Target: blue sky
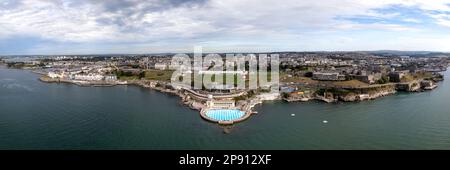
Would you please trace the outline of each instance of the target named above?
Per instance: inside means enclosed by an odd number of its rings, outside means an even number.
[[[25,54],[100,54],[125,53],[193,52],[194,46],[202,46],[205,52],[249,52],[282,51],[342,51],[365,50],[405,50],[450,51],[450,0],[296,0],[146,0],[6,0],[0,0],[0,55]]]

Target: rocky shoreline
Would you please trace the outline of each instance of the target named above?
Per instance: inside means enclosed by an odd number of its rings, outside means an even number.
[[[135,80],[123,82],[105,82],[95,81],[85,82],[81,83],[77,81],[70,80],[52,79],[44,75],[39,78],[40,81],[48,83],[64,83],[73,84],[84,87],[89,86],[95,87],[98,86],[106,86],[127,85],[131,85],[149,89],[155,90],[159,92],[168,94],[175,95],[181,98],[180,104],[188,107],[193,110],[199,111],[200,115],[203,110],[207,108],[206,105],[192,98],[187,91],[183,90],[177,90],[170,88],[168,83],[164,82],[144,80]],[[253,110],[256,105],[263,103],[262,102],[253,100],[246,100],[246,102],[237,102],[237,108],[239,108],[247,113],[244,117],[238,120],[231,123],[223,122],[219,122],[219,124],[227,125],[228,124],[237,123],[247,119],[253,114],[257,112],[253,111]]]
[[[52,79],[44,75],[39,78],[40,81],[47,83],[61,83],[74,84],[80,86],[87,87],[91,86],[92,87],[109,87],[119,85],[130,85],[155,90],[162,93],[170,94],[178,96],[182,99],[181,103],[185,105],[194,110],[197,110],[199,111],[205,106],[193,100],[189,100],[189,96],[179,92],[178,90],[170,89],[162,87],[157,86],[159,82],[159,84],[164,84],[166,83],[155,81],[143,81],[139,80],[125,81],[121,82],[121,81],[112,82],[98,81],[78,81],[59,79]]]
[[[329,103],[335,103],[340,101],[345,102],[358,102],[367,100],[371,100],[395,94],[399,91],[398,84],[387,84],[378,86],[366,88],[354,89],[350,92],[346,93],[340,93],[326,92],[323,94],[314,93],[300,98],[293,98],[275,99],[278,100],[283,100],[289,102],[305,102],[313,100]],[[69,83],[81,86],[103,86],[105,87],[119,85],[133,85],[158,91],[164,93],[175,95],[180,97],[181,99],[180,103],[194,110],[201,111],[206,107],[204,104],[193,99],[187,94],[182,91],[170,88],[168,83],[164,82],[145,80],[117,81],[113,82],[97,81],[80,81],[53,79],[43,75],[38,80],[49,83]],[[262,101],[257,101],[256,96],[255,99],[247,99],[245,103],[239,102],[239,107],[248,112],[254,113],[253,109],[257,105],[262,103]],[[418,88],[412,88],[405,91],[416,92],[435,89],[434,85],[432,88]]]
[[[106,87],[118,85],[135,85],[140,87],[152,89],[163,93],[167,93],[179,96],[182,100],[183,104],[188,106],[192,109],[201,111],[200,110],[206,106],[194,100],[191,100],[190,96],[184,94],[176,90],[157,86],[157,84],[165,84],[162,86],[166,86],[166,84],[162,82],[154,81],[146,81],[136,80],[121,82],[120,81],[114,82],[109,82],[101,81],[95,82],[79,81],[56,79],[52,79],[46,76],[42,76],[38,79],[47,83],[66,83],[75,84],[81,86],[95,86],[93,87],[101,86]],[[349,102],[357,102],[367,100],[372,100],[383,97],[391,95],[397,93],[397,90],[394,88],[387,88],[387,89],[375,91],[370,91],[372,92],[364,94],[362,93],[349,93],[344,95],[342,94],[337,95],[332,93],[327,93],[322,95],[316,94],[311,95],[300,98],[292,99],[284,99],[285,101],[290,102],[305,102],[313,100],[324,101],[322,102],[332,103],[340,101]],[[415,90],[410,92],[416,92],[420,90]]]
[[[429,90],[433,90],[439,86],[435,84],[425,87],[419,85],[409,86],[406,88],[403,87],[405,84],[399,83],[397,84],[393,83],[382,86],[378,86],[373,88],[372,87],[357,89],[353,89],[349,92],[344,93],[330,92],[324,92],[324,94],[318,94],[316,93],[299,98],[285,98],[284,100],[288,102],[305,102],[313,100],[322,101],[328,103],[335,103],[340,101],[343,102],[357,102],[369,100],[373,100],[398,93],[399,91],[412,92],[410,93],[423,92]],[[406,83],[407,86],[409,84],[415,84],[413,83]]]

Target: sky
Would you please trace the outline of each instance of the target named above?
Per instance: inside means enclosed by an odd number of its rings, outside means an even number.
[[[277,0],[0,0],[0,55],[31,55],[36,54],[49,55],[72,54],[123,54],[164,53],[168,52],[179,53],[193,52],[194,46],[201,46],[204,52],[257,52],[280,51],[358,51],[381,50],[430,51],[450,52],[450,0],[285,0],[281,1]]]

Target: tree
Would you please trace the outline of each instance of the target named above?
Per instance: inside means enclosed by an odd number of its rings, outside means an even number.
[[[306,77],[313,77],[313,72],[307,72],[303,75]]]
[[[379,84],[385,84],[389,82],[389,78],[386,76],[382,76],[381,79],[380,79],[376,82]]]
[[[289,93],[283,92],[282,95],[283,98],[288,98],[290,96]]]
[[[141,79],[145,77],[145,71],[141,71],[138,76],[139,79]]]

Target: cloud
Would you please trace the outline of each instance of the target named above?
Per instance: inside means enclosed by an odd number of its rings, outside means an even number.
[[[400,31],[413,31],[417,30],[417,29],[409,27],[396,24],[383,24],[379,23],[367,24],[361,24],[352,23],[348,24],[345,24],[337,25],[336,28],[341,29],[347,29],[366,30],[381,30]]]
[[[410,18],[406,18],[402,20],[405,22],[416,23],[420,23],[423,22],[418,19]]]
[[[204,1],[181,1],[177,0],[165,1],[120,1],[116,0],[110,1],[67,1],[45,0],[24,0],[14,6],[16,7],[11,9],[4,9],[11,5],[9,2],[2,3],[0,14],[0,24],[4,29],[11,30],[8,34],[19,34],[32,35],[62,41],[85,42],[100,40],[113,41],[121,41],[134,40],[137,38],[145,36],[156,36],[165,32],[178,33],[181,31],[179,27],[194,30],[201,30],[202,28],[194,26],[202,24],[186,17],[179,13],[164,13],[174,7],[189,7],[195,3]],[[149,23],[144,17],[152,15],[156,17],[158,23]]]
[[[437,24],[442,26],[449,27],[450,27],[450,14],[430,14],[431,17],[434,18]]]
[[[0,0],[0,40],[20,36],[36,37],[62,44],[85,43],[105,47],[116,48],[120,46],[135,46],[139,49],[143,44],[147,45],[151,44],[184,47],[206,42],[213,42],[230,46],[248,45],[252,44],[256,46],[268,46],[274,43],[287,43],[294,42],[299,38],[316,38],[316,34],[330,35],[334,33],[342,33],[349,30],[372,31],[401,32],[416,31],[423,28],[412,24],[426,21],[412,16],[408,16],[405,11],[399,10],[385,11],[389,8],[407,8],[416,9],[433,20],[434,24],[448,27],[450,18],[446,16],[450,11],[449,0],[326,0],[285,0],[281,2],[276,0],[118,0]],[[41,49],[45,49],[46,44],[35,44]],[[314,42],[322,42],[310,39]]]

